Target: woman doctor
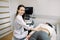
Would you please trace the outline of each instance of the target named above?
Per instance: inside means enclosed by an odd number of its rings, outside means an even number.
[[[28,33],[28,31],[24,31],[24,28],[28,30],[30,30],[37,31],[37,30],[31,27],[27,26],[22,17],[22,16],[25,12],[25,8],[24,5],[19,5],[17,9],[16,18],[15,16],[14,25],[14,33],[13,31],[14,40],[24,40],[26,37]]]

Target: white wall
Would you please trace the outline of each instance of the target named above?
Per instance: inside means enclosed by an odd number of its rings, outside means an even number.
[[[34,14],[37,15],[43,15],[56,16],[60,16],[59,13],[60,13],[59,9],[60,11],[60,0],[20,0],[20,4],[23,4],[27,6],[33,6],[34,8]]]
[[[55,21],[59,22],[60,18],[60,10],[59,12],[60,8],[60,0],[20,0],[20,4],[24,4],[26,6],[32,6],[34,10],[33,11],[33,15],[40,18],[40,19],[43,18],[43,21],[45,19],[51,22],[56,22]],[[51,20],[52,20],[53,21],[51,21]]]
[[[60,23],[58,24],[57,25],[57,40],[60,40]]]
[[[20,0],[20,4],[24,4],[26,6],[32,6],[34,10],[33,11],[33,15],[37,17],[44,18],[42,19],[46,18],[46,21],[48,18],[48,21],[52,19],[53,20],[58,21],[60,20],[59,17],[60,19],[60,10],[59,12],[60,8],[60,0]],[[54,21],[52,21],[52,22],[53,22]]]

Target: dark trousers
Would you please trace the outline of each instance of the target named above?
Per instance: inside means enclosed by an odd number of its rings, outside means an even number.
[[[38,32],[33,33],[29,40],[50,40],[50,38],[46,32],[42,31],[38,31]]]

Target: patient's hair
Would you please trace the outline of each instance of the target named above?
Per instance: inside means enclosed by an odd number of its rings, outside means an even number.
[[[47,24],[51,27],[53,28],[53,26],[49,23],[45,23]]]

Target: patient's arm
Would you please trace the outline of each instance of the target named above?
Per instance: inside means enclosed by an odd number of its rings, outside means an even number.
[[[46,30],[48,29],[41,27],[39,24],[38,26],[34,28],[38,31],[41,31],[42,30],[48,33],[49,35],[49,30]],[[31,35],[36,31],[33,31],[28,34]]]
[[[28,34],[30,35],[27,35],[26,39],[28,39],[29,40],[29,39],[31,36],[35,31],[33,31]],[[37,27],[34,29],[38,29],[38,27]]]
[[[35,31],[33,31],[28,34],[30,35],[27,35],[26,39],[29,40],[31,36],[32,36]]]
[[[40,31],[41,30],[40,25],[37,26],[33,29],[37,29],[35,30]],[[36,31],[33,31],[28,34],[31,35]]]
[[[31,31],[27,37],[28,40],[35,31],[32,31],[32,33]],[[34,28],[38,31],[42,30],[41,29],[39,25],[36,27]]]
[[[30,34],[26,36],[28,37],[26,37],[28,40],[35,31],[33,31],[29,33]],[[39,31],[40,27],[38,26],[36,27],[34,28]]]

